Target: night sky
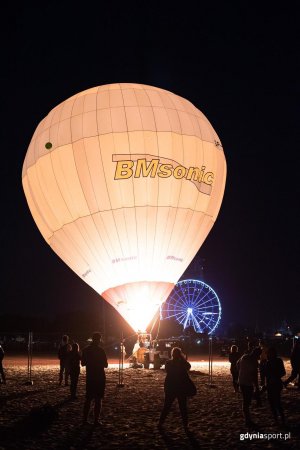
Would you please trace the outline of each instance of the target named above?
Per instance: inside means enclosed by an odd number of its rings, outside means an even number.
[[[288,2],[268,8],[262,1],[257,7],[251,2],[223,2],[223,6],[211,4],[194,9],[186,2],[172,3],[170,8],[163,2],[142,2],[111,6],[112,2],[102,2],[96,7],[90,2],[40,2],[37,8],[26,2],[16,8],[7,2],[2,9],[1,40],[1,203],[2,207],[1,232],[2,273],[1,282],[1,313],[53,314],[85,308],[93,314],[102,312],[99,296],[70,270],[45,243],[30,214],[21,183],[22,164],[32,135],[37,125],[57,104],[78,92],[97,85],[119,82],[132,82],[152,85],[169,90],[189,100],[206,115],[221,138],[227,162],[228,172],[224,200],[216,223],[196,258],[205,258],[204,279],[217,291],[223,306],[223,325],[238,322],[261,327],[278,326],[284,318],[292,325],[299,325],[299,140],[299,15]]]

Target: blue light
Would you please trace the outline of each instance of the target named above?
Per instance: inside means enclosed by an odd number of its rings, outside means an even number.
[[[161,319],[169,319],[174,318],[182,325],[184,329],[192,326],[196,332],[212,334],[219,324],[221,316],[221,305],[218,297],[215,291],[208,285],[202,281],[198,280],[189,279],[187,280],[183,280],[177,283],[166,302],[161,307]]]

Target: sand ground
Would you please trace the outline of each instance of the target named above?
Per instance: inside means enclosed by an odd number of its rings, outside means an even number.
[[[193,362],[191,375],[198,388],[197,396],[189,400],[189,413],[191,434],[187,435],[183,429],[177,405],[175,405],[167,420],[164,433],[159,432],[156,426],[163,401],[163,383],[165,375],[164,370],[151,370],[124,368],[124,387],[118,387],[119,374],[118,366],[112,363],[107,370],[107,385],[103,408],[103,427],[95,427],[91,424],[82,426],[82,409],[85,392],[85,373],[83,368],[79,379],[78,400],[70,401],[68,387],[58,387],[58,369],[57,360],[37,359],[33,361],[32,386],[24,385],[27,379],[27,371],[26,360],[7,358],[5,362],[7,377],[7,385],[0,385],[0,449],[26,450],[41,449],[61,449],[65,450],[86,449],[178,449],[199,448],[204,449],[275,448],[300,449],[300,392],[292,386],[284,390],[282,396],[287,418],[287,427],[273,426],[267,398],[262,397],[262,408],[252,407],[253,419],[259,426],[258,431],[250,431],[245,428],[241,412],[241,395],[233,391],[228,363],[224,360],[215,362],[213,368],[213,388],[209,384],[207,361]],[[247,433],[269,433],[272,437],[253,437],[250,441],[249,434],[241,441],[240,435]],[[286,362],[287,374],[291,369]]]

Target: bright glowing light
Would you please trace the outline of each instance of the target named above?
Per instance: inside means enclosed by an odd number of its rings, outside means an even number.
[[[59,104],[40,122],[33,136],[24,161],[22,176],[23,187],[31,213],[43,237],[53,250],[75,273],[113,306],[135,330],[144,330],[204,242],[218,215],[224,193],[226,174],[226,162],[221,142],[207,118],[190,102],[177,95],[159,88],[131,83],[120,83],[95,87],[79,93]]]
[[[169,283],[140,282],[138,283],[134,283],[126,284],[105,292],[101,295],[110,303],[113,304],[117,301],[118,310],[135,331],[145,332],[149,323],[158,311],[160,306],[172,291],[173,285]]]
[[[193,308],[187,308],[187,313],[190,314],[193,312]]]

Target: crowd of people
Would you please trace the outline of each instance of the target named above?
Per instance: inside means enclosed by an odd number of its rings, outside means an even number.
[[[70,389],[71,399],[76,399],[76,393],[80,369],[80,365],[86,367],[86,396],[83,415],[83,423],[86,425],[92,401],[94,400],[94,425],[101,424],[99,419],[102,405],[102,400],[104,396],[106,378],[104,369],[108,367],[108,362],[105,352],[101,346],[101,333],[95,332],[92,337],[92,342],[80,352],[78,343],[69,344],[69,338],[66,334],[62,337],[62,341],[58,351],[58,355],[60,363],[59,384],[61,385],[64,379],[65,386],[69,386],[69,377],[70,379]]]
[[[100,416],[105,389],[105,384],[106,378],[104,369],[108,367],[107,357],[101,345],[101,334],[97,332],[92,335],[92,341],[90,345],[84,348],[80,355],[78,343],[69,344],[69,336],[64,335],[58,351],[58,355],[60,363],[59,384],[61,385],[64,379],[65,386],[69,386],[69,377],[70,379],[70,387],[71,399],[76,399],[76,391],[80,369],[80,364],[86,367],[86,396],[83,413],[83,424],[87,424],[92,401],[94,401],[94,425],[101,424]],[[192,396],[196,394],[196,387],[188,375],[188,371],[191,366],[179,348],[176,347],[172,349],[172,356],[165,366],[167,374],[165,381],[165,399],[158,426],[161,429],[175,399],[177,398],[185,430],[189,429],[188,428],[187,397]]]
[[[281,390],[298,377],[298,387],[300,391],[300,341],[296,340],[292,349],[291,358],[292,373],[285,381],[281,380],[286,374],[284,364],[281,358],[277,356],[276,349],[272,347],[268,348],[262,345],[255,347],[249,343],[247,350],[241,355],[236,345],[231,346],[229,357],[230,369],[234,391],[242,395],[242,409],[246,426],[250,428],[256,427],[251,418],[250,408],[252,400],[256,401],[257,406],[261,406],[261,394],[266,391],[275,424],[279,424],[278,417],[283,425],[285,424],[285,416],[281,401]],[[106,380],[105,370],[108,366],[107,356],[101,345],[101,333],[95,332],[92,336],[91,343],[81,351],[77,342],[70,343],[68,335],[64,335],[58,350],[58,356],[60,364],[59,377],[59,385],[70,386],[70,398],[73,400],[77,399],[76,394],[81,365],[86,367],[86,396],[83,411],[83,424],[87,424],[92,402],[94,402],[94,425],[101,424],[100,418]],[[187,398],[196,395],[197,391],[196,387],[188,374],[191,366],[179,347],[173,347],[170,358],[165,364],[166,376],[164,384],[165,399],[158,423],[158,428],[162,430],[166,418],[175,400],[178,402],[184,428],[188,432],[188,421]],[[4,351],[0,344],[0,382],[6,384],[6,378],[2,363],[4,356]]]
[[[252,399],[256,400],[256,406],[261,406],[261,394],[266,391],[270,407],[274,420],[275,426],[279,423],[278,418],[280,418],[281,424],[285,425],[285,416],[281,401],[281,394],[283,387],[287,387],[289,383],[298,377],[298,390],[300,390],[300,341],[296,340],[293,347],[291,355],[291,361],[292,371],[291,376],[284,381],[281,380],[286,374],[283,360],[277,356],[277,350],[273,347],[267,348],[263,345],[255,347],[249,343],[248,348],[243,355],[240,354],[236,345],[232,345],[229,356],[230,368],[234,391],[242,393],[243,404],[242,408],[246,426],[251,428],[257,425],[251,420],[250,408]]]

